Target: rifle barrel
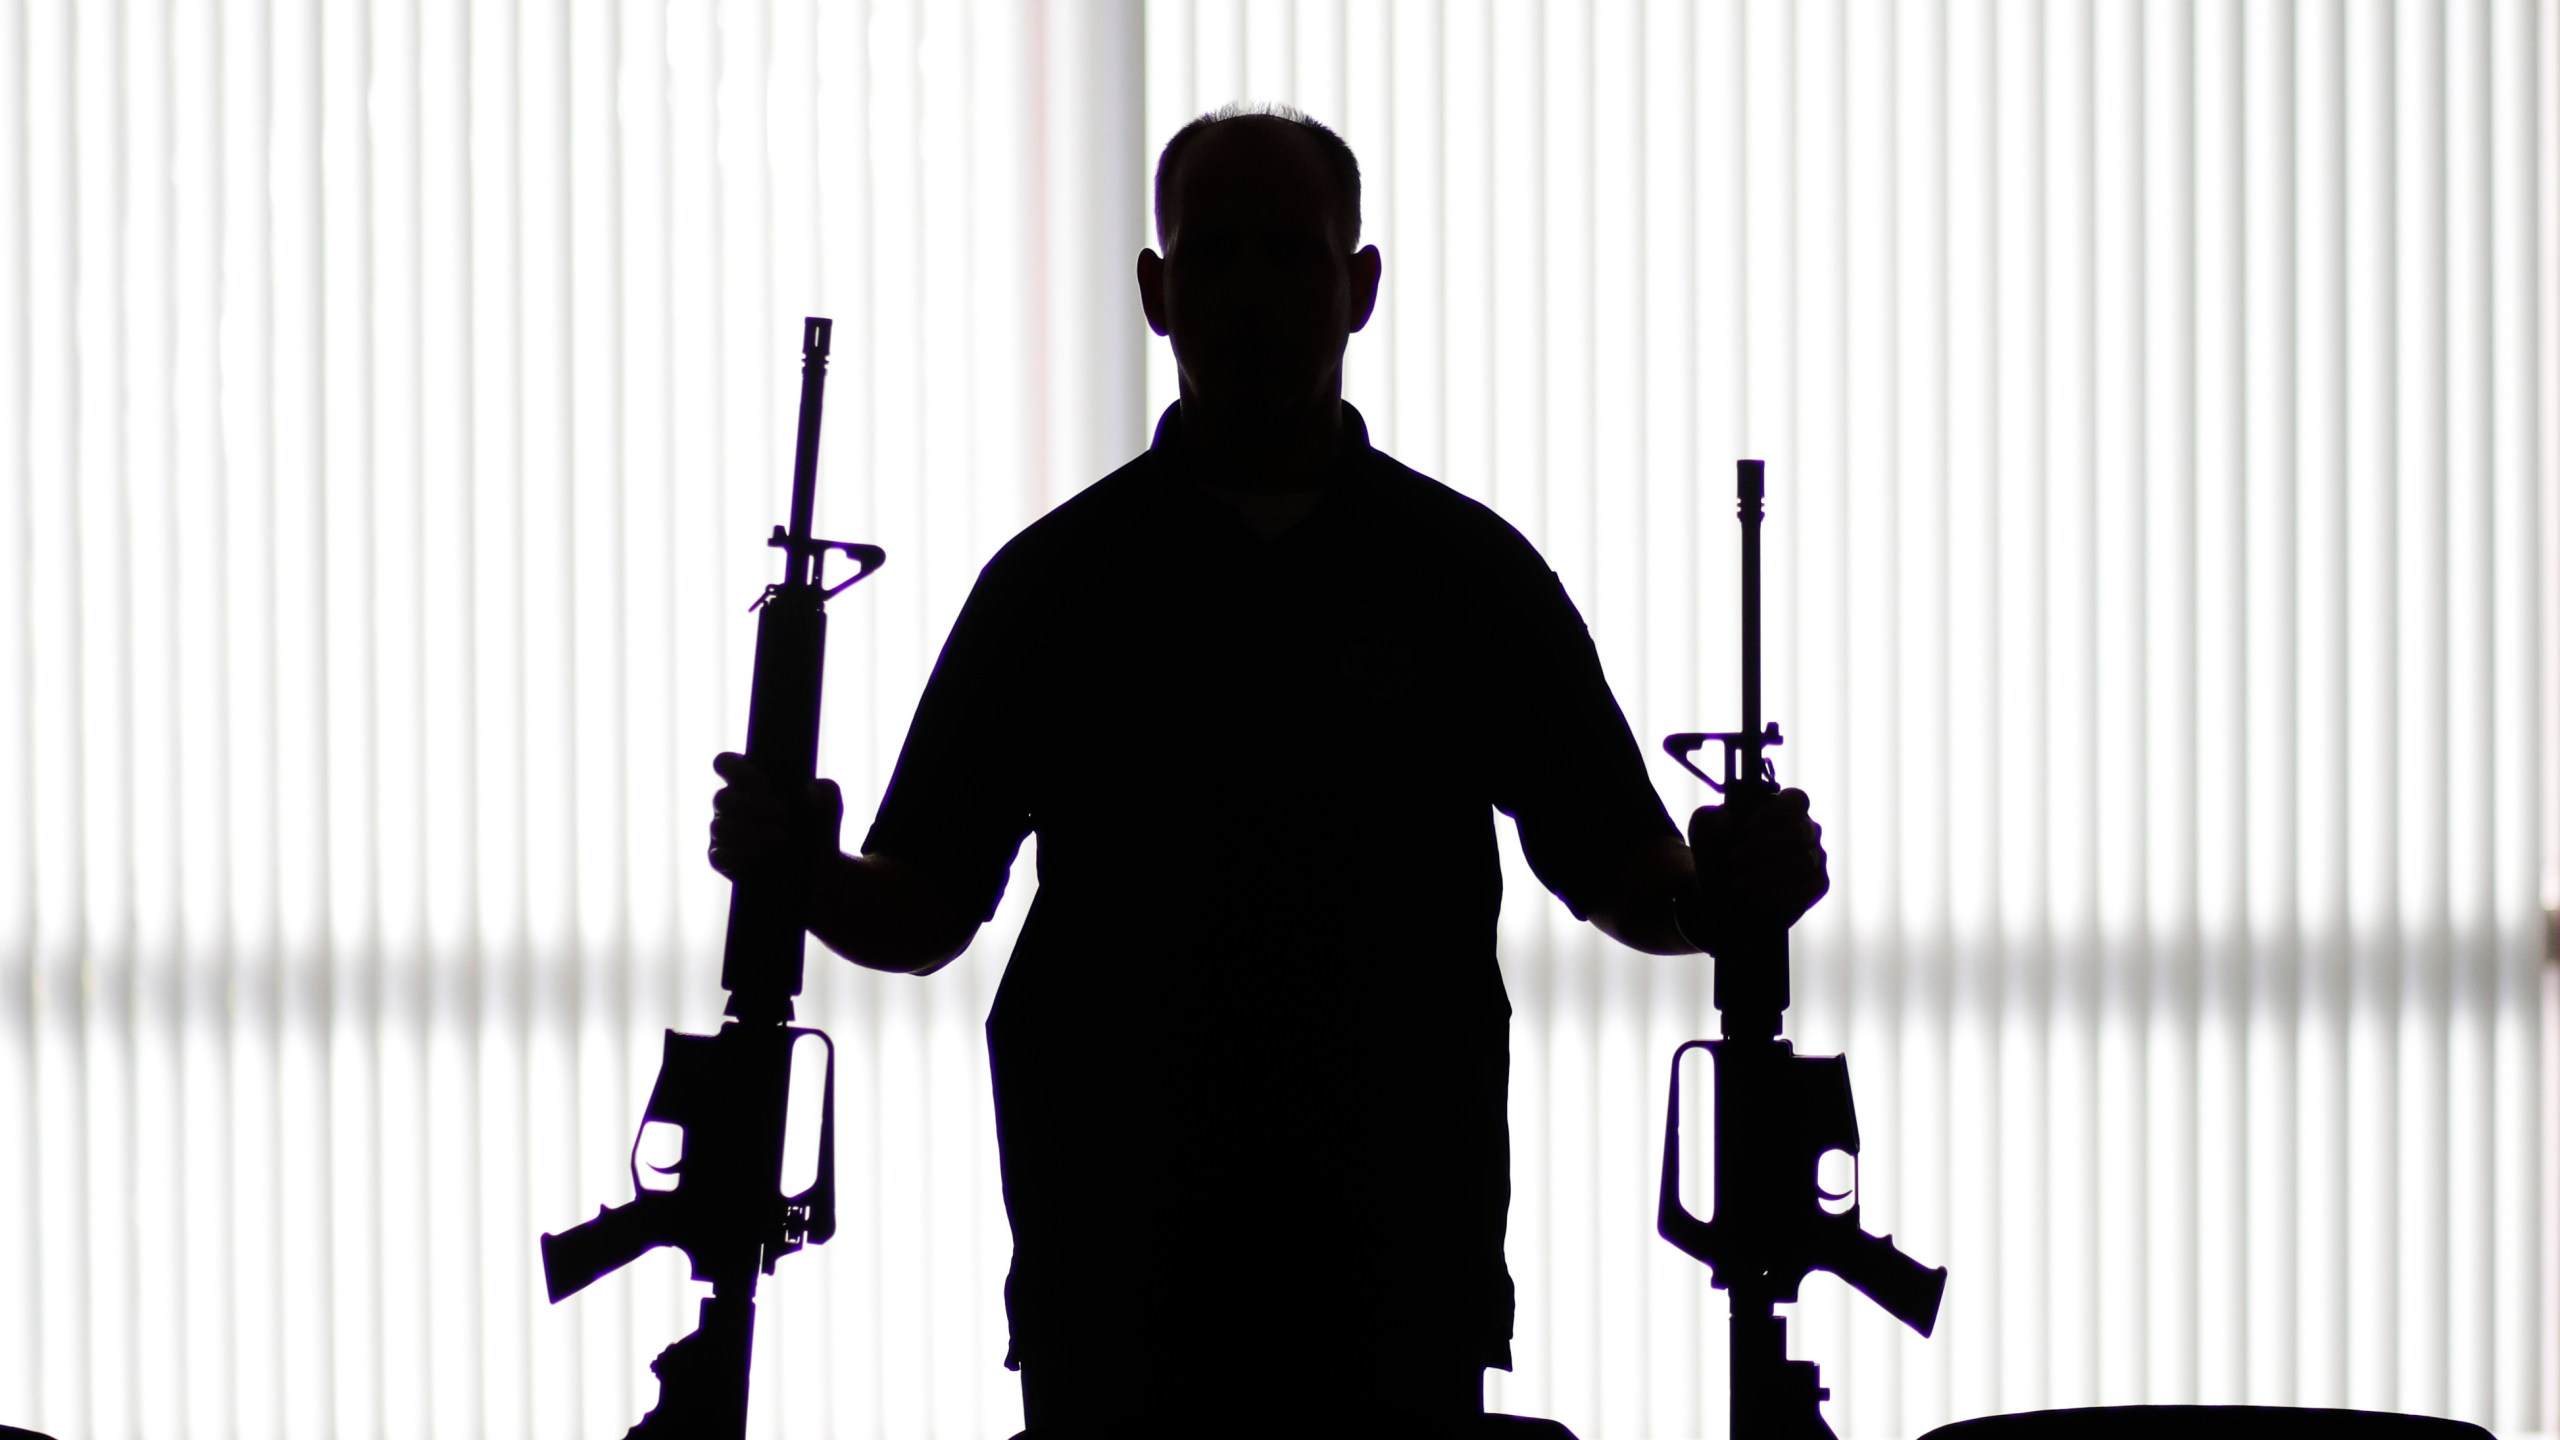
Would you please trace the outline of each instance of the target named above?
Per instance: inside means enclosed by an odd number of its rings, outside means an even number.
[[[800,400],[789,523],[789,543],[786,584],[796,587],[809,583],[810,552],[815,485],[826,370],[831,341],[831,319],[821,317],[804,318],[803,381]]]
[[[1742,675],[1743,745],[1746,762],[1739,779],[1756,786],[1762,773],[1760,543],[1765,491],[1763,460],[1745,459],[1738,461],[1737,502],[1742,529],[1740,625]]]

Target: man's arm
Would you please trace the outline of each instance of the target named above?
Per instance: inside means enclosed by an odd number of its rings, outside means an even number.
[[[1695,891],[1697,875],[1690,847],[1674,835],[1652,838],[1626,855],[1615,868],[1608,891],[1612,899],[1591,909],[1588,917],[1597,928],[1623,945],[1653,955],[1697,954],[1700,948],[1686,937],[1674,917],[1679,900]]]
[[[741,755],[726,752],[715,759],[715,770],[727,783],[715,794],[710,859],[713,868],[733,880],[789,863],[791,850],[803,847],[808,883],[803,899],[806,929],[839,954],[869,969],[923,975],[939,969],[964,951],[981,923],[921,869],[884,854],[845,855],[837,847],[843,804],[833,781],[815,781],[797,811],[772,793],[761,772]]]
[[[888,855],[838,855],[831,861],[821,861],[806,898],[808,931],[845,958],[870,969],[918,975],[934,973],[966,950],[980,923],[947,898],[937,884],[916,868]]]
[[[1627,853],[1610,873],[1609,901],[1590,910],[1591,922],[1622,944],[1655,955],[1697,954],[1702,947],[1688,937],[1701,934],[1712,952],[1726,926],[1744,917],[1789,927],[1828,891],[1827,855],[1803,790],[1789,789],[1750,810],[1741,822],[1719,805],[1698,811],[1692,829],[1714,853],[1701,857],[1676,837],[1660,836]]]

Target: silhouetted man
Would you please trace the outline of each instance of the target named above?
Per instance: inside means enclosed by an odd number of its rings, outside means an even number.
[[[1005,1293],[1033,1440],[1085,1435],[1459,1433],[1481,1412],[1482,1368],[1509,1365],[1507,1003],[1494,951],[1500,884],[1493,812],[1514,816],[1532,869],[1576,914],[1657,955],[1694,952],[1682,929],[1711,935],[1739,905],[1797,916],[1826,886],[1818,834],[1795,791],[1729,832],[1701,879],[1649,779],[1580,617],[1534,548],[1490,510],[1381,454],[1340,392],[1343,350],[1375,306],[1382,258],[1360,247],[1358,167],[1338,136],[1303,117],[1221,113],[1186,126],[1165,148],[1155,182],[1160,255],[1142,252],[1136,276],[1150,326],[1170,338],[1182,385],[1149,450],[1035,522],[989,561],[953,627],[859,858],[823,846],[807,899],[812,932],[860,965],[924,975],[954,959],[995,909],[1022,837],[1038,832],[1039,888],[988,1021],[1004,1184],[1016,1251]],[[784,809],[737,756],[721,756],[712,863],[732,876],[786,849]],[[841,805],[822,784],[814,805],[830,823]]]

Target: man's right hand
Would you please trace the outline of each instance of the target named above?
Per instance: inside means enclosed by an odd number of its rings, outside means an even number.
[[[733,881],[790,874],[795,867],[806,882],[801,894],[808,931],[841,955],[870,969],[913,974],[932,973],[963,951],[978,928],[979,918],[956,907],[933,881],[917,869],[885,855],[845,856],[839,848],[843,801],[835,782],[813,779],[794,806],[776,793],[764,773],[742,754],[723,753],[714,758],[714,770],[726,783],[714,794],[709,857],[713,868]]]
[[[770,876],[784,870],[796,856],[803,868],[831,859],[838,853],[843,804],[839,788],[831,780],[812,780],[795,806],[776,794],[762,771],[741,753],[723,752],[713,762],[714,771],[726,782],[714,795],[709,858],[712,868],[733,881]]]

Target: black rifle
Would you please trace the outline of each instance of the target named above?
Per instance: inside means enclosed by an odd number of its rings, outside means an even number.
[[[1817,1268],[1838,1276],[1924,1336],[1933,1329],[1948,1272],[1923,1266],[1859,1224],[1854,1165],[1860,1145],[1844,1056],[1800,1057],[1778,1033],[1790,999],[1787,927],[1746,919],[1732,922],[1715,947],[1714,1002],[1721,1014],[1722,1039],[1687,1042],[1674,1053],[1658,1218],[1663,1238],[1712,1269],[1714,1284],[1731,1295],[1729,1435],[1735,1440],[1835,1440],[1819,1406],[1827,1397],[1814,1362],[1786,1359],[1785,1325],[1774,1304],[1795,1301],[1803,1278]],[[1743,728],[1736,733],[1672,735],[1663,746],[1681,765],[1724,796],[1723,807],[1737,821],[1779,792],[1767,749],[1783,742],[1777,724],[1761,725],[1758,548],[1763,500],[1763,461],[1739,461],[1738,507],[1742,529],[1742,618]],[[1701,1222],[1680,1203],[1678,1187],[1681,1058],[1702,1047],[1715,1067],[1714,1219]],[[1820,1159],[1834,1149],[1852,1158],[1851,1184],[1837,1193],[1821,1187]],[[1724,746],[1724,779],[1709,777],[1689,757],[1711,740]],[[1705,854],[1700,811],[1691,824],[1692,847]]]
[[[756,1283],[783,1256],[834,1233],[832,1127],[833,1050],[822,1031],[790,1025],[803,974],[805,927],[797,898],[806,873],[782,873],[738,881],[733,888],[722,974],[728,1018],[712,1036],[666,1032],[662,1064],[642,1120],[680,1128],[682,1151],[675,1163],[650,1169],[676,1178],[667,1189],[643,1185],[637,1138],[631,1169],[637,1198],[540,1242],[549,1298],[555,1304],[656,1246],[677,1246],[714,1290],[701,1301],[697,1328],[668,1347],[651,1365],[660,1382],[660,1400],[628,1436],[741,1437],[745,1434]],[[810,530],[830,320],[812,317],[805,321],[802,382],[789,527],[776,526],[768,543],[786,554],[785,580],[767,588],[751,608],[760,612],[745,753],[780,796],[798,797],[815,775],[827,600],[874,571],[886,557],[875,545],[811,539]],[[813,1180],[805,1190],[784,1194],[782,1174],[793,1054],[803,1041],[824,1046],[826,1066]],[[823,582],[823,558],[830,549],[844,553],[859,569],[831,588]]]

